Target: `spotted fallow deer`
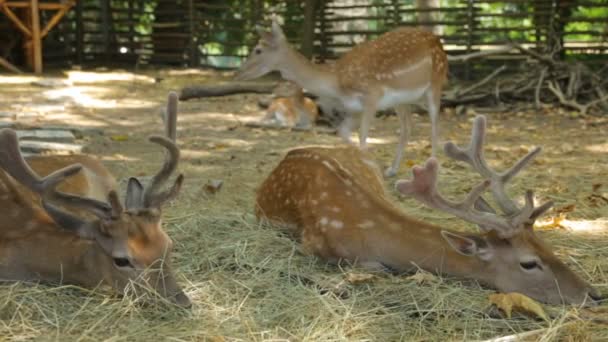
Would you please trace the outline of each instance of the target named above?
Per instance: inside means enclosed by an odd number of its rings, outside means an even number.
[[[132,289],[136,293],[147,287],[180,306],[189,307],[191,302],[177,283],[170,266],[170,259],[173,243],[161,226],[161,205],[177,196],[184,179],[181,173],[167,190],[160,189],[177,168],[180,152],[174,141],[177,106],[177,95],[170,93],[166,124],[167,136],[151,136],[150,141],[163,147],[167,152],[163,166],[145,188],[136,178],[129,178],[124,206],[118,199],[116,180],[98,160],[86,155],[54,156],[37,156],[24,159],[20,151],[17,135],[12,129],[0,130],[0,242],[0,281],[31,281],[61,284],[74,284],[86,287],[109,285],[122,294]]]
[[[303,128],[311,128],[317,119],[318,115],[318,109],[316,103],[311,99],[305,96],[301,87],[294,83],[289,81],[279,83],[274,92],[276,98],[270,103],[265,116],[261,122],[272,124],[280,127]]]
[[[432,156],[423,167],[413,167],[413,180],[398,181],[396,187],[399,192],[413,197],[427,205],[447,212],[479,226],[483,234],[458,232],[417,220],[404,214],[392,204],[383,188],[381,174],[368,154],[352,147],[327,148],[315,147],[291,150],[264,182],[257,192],[256,215],[260,220],[286,227],[302,244],[305,251],[332,262],[343,259],[358,263],[365,267],[389,269],[399,272],[413,271],[418,267],[436,273],[471,278],[504,292],[519,292],[546,303],[594,303],[600,300],[598,292],[560,261],[551,250],[533,230],[533,222],[551,206],[551,202],[535,207],[532,191],[525,194],[525,204],[520,206],[507,196],[504,186],[536,156],[540,149],[533,150],[505,172],[497,173],[486,164],[482,150],[485,131],[485,117],[478,117],[475,122],[471,142],[468,148],[462,149],[449,142],[444,149],[449,157],[468,163],[487,180],[474,187],[463,202],[452,202],[438,193],[437,185],[438,161]],[[481,196],[488,187],[504,215],[498,215]]]
[[[398,170],[409,135],[410,110],[409,104],[425,102],[431,118],[433,156],[438,148],[438,118],[442,88],[447,79],[448,61],[439,38],[430,32],[415,28],[400,28],[387,32],[376,39],[359,44],[330,65],[315,65],[289,45],[277,19],[273,17],[271,31],[258,29],[260,40],[237,74],[235,79],[246,80],[256,78],[273,71],[279,71],[284,79],[295,82],[310,92],[322,98],[330,98],[338,102],[349,113],[339,128],[339,135],[349,143],[353,122],[352,113],[362,113],[359,137],[360,147],[365,148],[371,122],[377,110],[381,110],[395,107],[400,123],[400,135],[396,154],[392,164],[385,172],[385,176],[394,176]]]

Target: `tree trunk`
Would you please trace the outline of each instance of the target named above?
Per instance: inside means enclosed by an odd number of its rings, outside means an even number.
[[[319,7],[319,0],[306,0],[304,10],[304,24],[302,38],[301,49],[301,53],[309,59],[312,57],[313,53],[315,36],[316,16],[317,10]]]
[[[418,13],[418,23],[425,23],[420,25],[423,28],[436,34],[441,35],[443,31],[441,25],[429,24],[427,23],[437,20],[437,12],[423,11]],[[440,8],[440,0],[416,0],[416,8],[423,10],[431,8]]]

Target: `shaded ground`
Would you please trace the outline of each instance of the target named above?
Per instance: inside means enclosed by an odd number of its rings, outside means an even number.
[[[91,293],[71,287],[57,288],[16,284],[0,285],[0,338],[26,339],[141,340],[165,338],[181,339],[250,340],[281,339],[306,340],[448,340],[483,339],[549,327],[538,336],[559,336],[572,341],[608,339],[607,327],[577,319],[577,309],[549,307],[554,319],[550,324],[518,316],[508,320],[489,315],[487,297],[492,291],[459,279],[438,279],[420,284],[404,276],[379,275],[374,281],[358,284],[344,284],[343,277],[353,269],[329,266],[312,257],[302,255],[297,244],[268,227],[257,225],[252,214],[254,190],[289,149],[304,145],[341,143],[338,137],[322,134],[254,129],[243,126],[242,122],[262,115],[256,105],[259,95],[238,95],[179,103],[178,138],[182,151],[181,171],[186,174],[186,184],[179,200],[166,210],[166,228],[176,244],[174,267],[195,305],[192,311],[185,312],[164,304],[143,308],[101,290]],[[525,189],[535,189],[538,198],[555,200],[557,209],[549,212],[548,219],[566,211],[565,230],[542,233],[562,258],[605,294],[608,288],[608,118],[573,117],[570,113],[549,108],[536,113],[489,113],[486,158],[499,168],[513,163],[535,145],[545,149],[535,163],[517,179],[512,193],[523,195]],[[101,157],[120,180],[132,175],[151,175],[161,163],[161,153],[155,145],[146,142],[147,135],[161,132],[160,110],[168,92],[188,85],[229,80],[230,73],[166,71],[134,75],[120,72],[70,73],[71,85],[46,88],[29,85],[33,78],[0,76],[0,112],[45,113],[32,120],[103,128],[105,135],[85,137],[89,153]],[[413,141],[409,144],[399,178],[407,178],[410,165],[422,163],[430,154],[428,116],[414,116]],[[394,153],[398,127],[396,117],[377,119],[371,133],[373,150],[381,163],[388,165]],[[477,179],[461,166],[443,161],[441,188],[446,195],[461,196]],[[441,137],[462,144],[468,142],[473,114],[457,116],[448,110],[441,114]],[[444,226],[459,229],[471,229],[469,224],[396,197],[404,211]],[[207,195],[202,188],[209,179],[222,179],[225,185],[217,195]],[[385,181],[391,190],[394,179]]]

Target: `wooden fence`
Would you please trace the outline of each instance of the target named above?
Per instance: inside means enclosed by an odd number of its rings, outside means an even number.
[[[110,65],[137,66],[144,64],[161,64],[177,66],[236,68],[256,41],[255,25],[273,12],[284,18],[284,30],[291,42],[297,45],[311,44],[313,57],[318,60],[333,59],[359,42],[372,38],[397,26],[427,26],[441,36],[448,54],[457,54],[492,48],[512,41],[544,51],[560,50],[562,57],[574,57],[605,62],[608,55],[608,2],[604,0],[437,0],[439,7],[417,8],[414,0],[317,0],[317,11],[311,12],[312,18],[305,18],[305,4],[316,1],[278,0],[155,0],[79,0],[76,6],[44,41],[45,63],[58,65],[75,64],[86,66]],[[516,53],[493,58],[502,61],[524,58]],[[306,22],[314,23],[314,34],[306,36]],[[0,27],[5,30],[5,19],[0,15]],[[9,43],[0,39],[0,48]],[[13,57],[19,65],[17,52]]]

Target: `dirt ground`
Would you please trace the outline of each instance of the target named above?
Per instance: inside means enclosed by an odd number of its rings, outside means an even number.
[[[182,153],[180,168],[187,178],[182,194],[165,212],[166,228],[176,245],[173,263],[180,280],[195,304],[191,312],[181,313],[178,309],[164,307],[151,313],[145,308],[130,309],[129,304],[105,291],[87,293],[69,288],[57,291],[47,286],[0,284],[0,342],[5,335],[17,340],[39,339],[132,340],[158,338],[177,340],[279,340],[477,340],[541,329],[538,336],[576,341],[608,338],[606,326],[583,320],[573,308],[550,308],[554,318],[549,324],[520,316],[510,320],[489,316],[486,297],[491,291],[471,282],[445,278],[430,284],[418,284],[403,276],[382,275],[372,284],[346,285],[348,296],[318,289],[335,286],[352,269],[335,267],[299,253],[297,244],[267,227],[257,225],[252,215],[255,189],[289,149],[307,145],[340,145],[339,137],[320,133],[246,128],[243,123],[263,115],[256,103],[260,95],[236,95],[180,102],[178,118],[178,140]],[[540,200],[555,200],[555,208],[545,216],[549,221],[563,212],[562,229],[541,233],[561,257],[603,293],[608,294],[608,117],[582,117],[561,109],[545,108],[536,112],[488,113],[487,159],[499,169],[509,166],[535,146],[543,146],[543,152],[531,166],[516,179],[513,191],[521,199],[525,189],[533,189]],[[69,83],[43,87],[30,84],[35,77],[0,75],[0,112],[35,113],[21,121],[48,124],[54,123],[99,128],[104,134],[85,135],[86,152],[102,158],[118,179],[152,174],[160,166],[162,155],[156,145],[147,142],[146,137],[162,131],[160,114],[168,92],[188,85],[205,84],[230,80],[230,72],[158,70],[135,75],[124,71],[72,72],[48,74]],[[396,179],[409,178],[409,168],[430,156],[430,126],[427,114],[414,116],[412,134],[399,175],[384,182],[404,212],[449,228],[473,229],[470,224],[431,210],[413,201],[398,198],[392,188]],[[396,145],[398,126],[396,117],[378,118],[371,133],[372,151],[384,167],[390,162]],[[468,142],[474,110],[458,116],[449,108],[440,115],[441,138],[463,145]],[[449,196],[460,197],[476,180],[467,169],[441,157],[444,167],[439,187]],[[214,196],[203,191],[204,184],[213,178],[224,181],[222,189]],[[314,287],[302,279],[318,281]],[[284,275],[293,271],[297,279]]]

